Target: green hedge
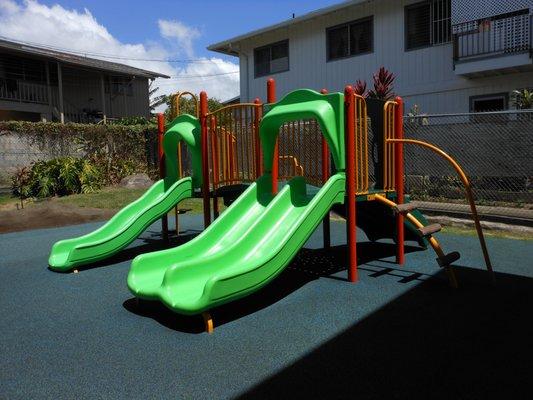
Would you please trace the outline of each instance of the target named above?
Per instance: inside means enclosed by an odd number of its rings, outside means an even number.
[[[126,175],[135,172],[146,172],[153,178],[157,178],[157,126],[153,123],[134,125],[105,125],[45,122],[7,121],[0,121],[0,135],[15,135],[20,142],[20,148],[37,148],[46,154],[46,160],[67,157],[82,158],[88,160],[102,172],[104,184],[115,184]],[[31,169],[31,164],[25,166]]]

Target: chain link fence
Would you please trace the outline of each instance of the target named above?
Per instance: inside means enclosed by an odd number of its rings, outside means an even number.
[[[405,138],[426,141],[444,150],[458,162],[470,179],[477,205],[484,206],[513,208],[511,214],[526,217],[533,211],[533,111],[522,111],[511,111],[459,114],[408,116],[404,117]],[[454,170],[445,160],[424,148],[407,144],[405,150],[406,192],[410,194],[412,199],[422,202],[427,202],[426,207],[461,211],[466,203],[463,186]]]

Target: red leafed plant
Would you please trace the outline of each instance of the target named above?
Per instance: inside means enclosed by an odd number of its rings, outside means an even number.
[[[394,96],[393,87],[393,83],[395,79],[395,75],[383,67],[381,67],[373,76],[373,84],[374,88],[368,92],[368,97],[373,98],[384,100],[391,100]]]
[[[354,90],[355,94],[365,97],[368,95],[367,89],[367,85],[366,81],[358,80],[357,80],[354,86]]]

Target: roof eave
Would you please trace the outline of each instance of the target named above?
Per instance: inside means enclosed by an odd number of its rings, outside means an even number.
[[[224,49],[231,48],[235,44],[240,42],[260,35],[269,32],[296,24],[314,19],[342,10],[351,6],[373,1],[374,0],[350,0],[313,11],[294,18],[289,19],[266,27],[255,30],[249,32],[208,46],[207,49],[213,51],[225,54],[236,56],[239,54],[236,50],[232,54]]]

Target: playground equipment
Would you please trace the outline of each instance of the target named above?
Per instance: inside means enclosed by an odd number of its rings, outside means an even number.
[[[176,148],[178,140],[183,140],[195,155],[194,159],[193,168],[201,172],[199,126],[196,118],[189,116],[184,116],[173,121],[165,136],[164,147],[167,174],[165,178],[158,181],[141,197],[118,212],[105,224],[95,231],[81,237],[59,241],[53,245],[49,259],[49,265],[52,270],[59,271],[67,271],[78,266],[98,261],[115,254],[129,244],[150,225],[182,200],[193,196],[195,190],[201,186],[201,174],[195,174],[191,177],[179,179],[177,167],[178,163]]]
[[[243,297],[258,290],[277,276],[289,263],[322,220],[325,232],[325,245],[330,244],[327,232],[329,212],[331,208],[347,218],[349,281],[357,281],[356,227],[357,217],[369,209],[360,206],[365,204],[389,209],[391,217],[387,220],[397,244],[397,263],[404,264],[404,242],[406,235],[424,245],[428,244],[436,251],[438,264],[446,270],[452,287],[458,286],[451,264],[459,258],[457,251],[445,254],[434,235],[442,228],[437,224],[429,225],[403,194],[403,143],[410,143],[403,139],[402,102],[400,97],[383,105],[383,126],[380,180],[382,187],[370,187],[368,168],[368,119],[365,99],[355,94],[350,86],[344,93],[322,94],[306,89],[291,92],[275,104],[275,82],[268,80],[268,102],[265,106],[265,114],[261,119],[258,107],[253,124],[259,122],[259,143],[251,139],[244,149],[234,145],[233,135],[239,128],[225,130],[219,125],[220,117],[206,112],[207,96],[202,92],[200,99],[200,123],[204,147],[211,143],[211,158],[203,157],[203,182],[207,189],[209,172],[214,190],[219,182],[241,185],[253,176],[259,176],[229,207],[226,211],[211,224],[207,190],[203,191],[206,230],[193,240],[177,248],[141,255],[134,259],[128,277],[128,288],[139,298],[162,301],[167,307],[181,314],[203,314],[207,331],[213,330],[213,322],[208,310]],[[255,162],[248,165],[248,174],[230,172],[235,169],[231,155],[245,149],[255,156]],[[334,165],[334,173],[330,175],[330,154]],[[280,190],[279,179],[288,181]],[[487,254],[487,260],[487,270],[492,271]],[[225,113],[221,120],[232,120]],[[315,146],[306,146],[313,140]],[[484,247],[481,229],[480,239]],[[226,178],[219,179],[221,172]]]
[[[197,117],[186,114],[180,115],[179,101],[182,96],[189,95],[197,102],[196,96],[189,92],[182,92],[173,96],[172,108],[176,117],[165,129],[163,114],[158,115],[160,174],[161,178],[141,197],[121,210],[100,228],[86,235],[77,238],[62,240],[53,245],[49,259],[50,269],[57,271],[68,271],[110,257],[126,247],[157,219],[162,218],[163,238],[168,241],[168,211],[175,208],[176,235],[179,233],[178,215],[189,211],[176,206],[184,199],[194,197],[204,197],[205,227],[209,225],[211,217],[210,200],[213,199],[213,215],[218,217],[218,199],[223,198],[225,204],[231,204],[246,188],[248,183],[254,182],[260,174],[258,138],[257,133],[262,107],[261,103],[239,104],[224,107],[211,113],[207,113],[207,98],[201,103],[202,107],[196,107],[196,113],[203,112],[205,118],[200,121]],[[199,122],[208,120],[211,124],[201,127]],[[184,158],[189,158],[189,163],[184,162]],[[211,144],[209,148],[207,137]]]
[[[197,237],[178,247],[137,256],[133,261],[128,277],[128,288],[138,298],[162,301],[167,307],[181,314],[203,314],[208,332],[214,325],[209,310],[257,291],[280,274],[322,221],[325,247],[329,246],[329,211],[333,211],[347,219],[348,280],[357,281],[356,225],[363,229],[370,239],[393,238],[396,243],[396,263],[404,264],[404,240],[415,240],[424,247],[431,246],[436,253],[438,265],[446,270],[452,287],[458,284],[451,264],[461,257],[457,252],[445,253],[434,235],[442,228],[437,224],[429,224],[404,194],[403,144],[420,145],[439,154],[453,165],[464,183],[488,270],[492,275],[492,269],[467,178],[460,167],[449,155],[429,144],[403,138],[403,104],[401,98],[373,105],[369,116],[367,101],[347,86],[344,93],[317,92],[305,89],[292,92],[276,103],[275,83],[271,78],[267,83],[267,105],[256,99],[254,103],[234,104],[209,113],[206,92],[201,92],[196,115],[179,114],[179,95],[175,98],[176,118],[164,130],[160,119],[160,170],[162,178],[144,196],[121,211],[99,230],[83,237],[59,242],[53,248],[49,263],[53,269],[64,270],[114,254],[130,242],[152,222],[162,216],[164,236],[168,236],[167,212],[183,198],[195,196],[203,199],[205,230]],[[369,148],[377,148],[377,157],[374,161],[374,177],[370,179]],[[222,197],[227,208],[220,216],[218,200]],[[184,146],[191,161],[190,168],[184,166]],[[372,120],[374,144],[369,138],[368,120]]]

